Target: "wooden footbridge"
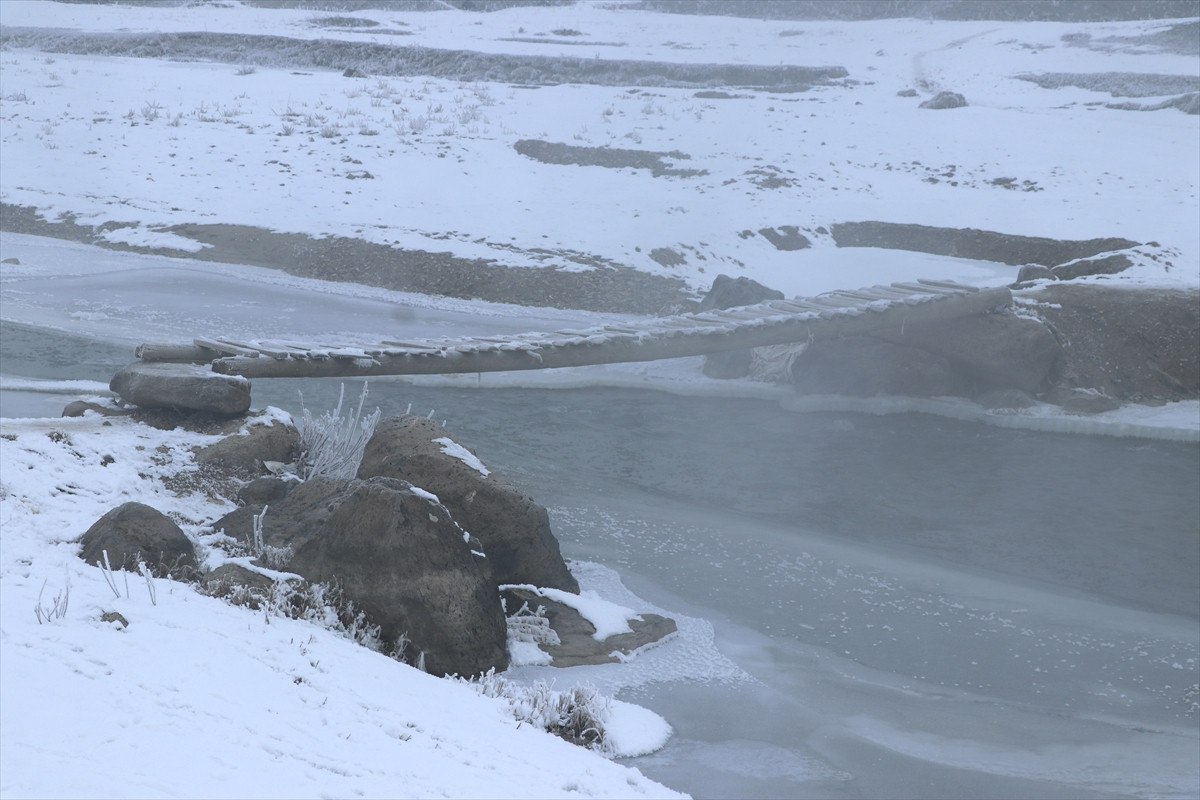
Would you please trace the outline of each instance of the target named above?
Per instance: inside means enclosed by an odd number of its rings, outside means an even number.
[[[538,369],[658,360],[886,330],[903,333],[905,326],[982,313],[1012,303],[1008,288],[980,289],[946,281],[920,280],[849,291],[836,291],[809,298],[771,301],[756,305],[657,318],[635,327],[615,325],[508,336],[396,340],[367,345],[346,341],[239,340],[228,338],[196,338],[191,345],[143,344],[136,351],[141,361],[209,364],[214,373],[252,378],[319,377],[469,373]]]

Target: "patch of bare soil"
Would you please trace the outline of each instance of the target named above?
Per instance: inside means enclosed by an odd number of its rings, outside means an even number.
[[[1096,38],[1086,33],[1065,34],[1061,39],[1070,46],[1078,46],[1105,52],[1121,51],[1126,52],[1146,52],[1147,50],[1195,56],[1200,55],[1200,21],[1191,21],[1176,24],[1166,29],[1149,34],[1129,36],[1112,36]],[[1195,13],[1194,3],[1185,15]]]
[[[650,170],[653,176],[694,177],[706,175],[708,170],[685,169],[672,166],[667,161],[689,160],[690,156],[679,151],[662,152],[606,147],[584,147],[540,140],[521,139],[512,146],[520,154],[546,164],[563,165],[598,166],[613,169],[629,168]]]
[[[1107,108],[1119,110],[1152,111],[1174,108],[1192,115],[1200,114],[1200,75],[1177,75],[1106,72],[1102,73],[1051,73],[1019,75],[1018,79],[1035,83],[1043,88],[1052,89],[1068,86],[1108,93],[1115,97],[1157,97],[1174,94],[1178,96],[1158,102],[1146,103],[1127,101],[1106,104]]]
[[[1051,285],[1028,295],[1042,304],[1032,308],[1060,340],[1061,358],[1057,383],[1062,386],[1099,389],[1119,400],[1146,403],[1200,398],[1200,291],[1147,290],[1074,285]]]
[[[872,221],[837,223],[831,226],[831,232],[837,247],[873,247],[904,250],[1015,265],[1036,264],[1049,267],[1098,254],[1136,247],[1139,243],[1119,238],[1102,238],[1086,240],[1058,240],[1047,238],[1022,236],[968,228],[962,229]]]
[[[303,234],[279,233],[249,226],[216,224],[186,224],[169,227],[169,231],[211,246],[197,253],[126,245],[97,238],[98,229],[69,219],[51,222],[40,218],[34,208],[4,204],[0,209],[0,229],[85,242],[112,249],[278,269],[294,275],[325,280],[346,281],[394,290],[532,306],[565,308],[607,312],[654,314],[668,312],[690,302],[692,295],[682,280],[646,274],[630,267],[599,264],[587,271],[566,271],[552,267],[502,267],[488,261],[456,257],[450,253],[400,249],[346,237],[316,239]]]
[[[49,52],[233,63],[292,69],[356,69],[366,74],[393,76],[425,76],[454,80],[546,85],[577,84],[613,86],[750,87],[779,92],[801,92],[848,77],[847,69],[837,66],[699,64],[503,54],[351,41],[294,39],[280,36],[199,32],[169,33],[88,33],[26,28],[6,28],[0,38],[0,46],[37,48]]]

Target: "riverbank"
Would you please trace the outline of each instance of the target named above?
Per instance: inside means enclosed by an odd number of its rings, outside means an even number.
[[[0,445],[0,503],[5,543],[0,561],[0,623],[5,653],[0,663],[0,726],[4,740],[0,784],[6,796],[48,793],[71,797],[102,790],[124,796],[146,793],[212,797],[249,794],[394,796],[397,790],[420,796],[537,796],[681,797],[604,756],[519,722],[503,692],[487,697],[468,685],[433,677],[357,644],[345,631],[319,616],[308,622],[228,604],[175,580],[109,573],[78,558],[76,539],[97,519],[119,502],[143,502],[177,520],[195,543],[212,539],[205,526],[234,505],[222,497],[179,489],[178,476],[194,468],[190,448],[215,442],[220,436],[159,430],[125,417],[85,418],[4,421]],[[661,745],[662,720],[616,700],[609,705],[612,753],[640,753]],[[112,767],[102,779],[77,767],[81,751]],[[218,550],[200,545],[201,562],[220,562]],[[272,719],[269,730],[244,724],[247,719]]]

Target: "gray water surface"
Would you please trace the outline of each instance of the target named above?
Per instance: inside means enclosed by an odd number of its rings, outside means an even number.
[[[434,411],[450,433],[549,507],[566,555],[612,566],[634,592],[670,611],[712,621],[720,648],[752,677],[749,682],[646,680],[620,693],[662,713],[677,729],[665,750],[633,761],[649,775],[700,797],[1193,797],[1200,786],[1197,703],[1200,596],[1200,448],[1189,444],[1013,431],[922,415],[796,414],[762,401],[694,398],[616,389],[537,391],[432,388],[399,381],[373,382],[369,402],[389,413]],[[293,382],[256,382],[257,400],[298,410]],[[336,403],[336,384],[307,382],[304,400],[316,410]],[[527,676],[554,678],[549,667]]]

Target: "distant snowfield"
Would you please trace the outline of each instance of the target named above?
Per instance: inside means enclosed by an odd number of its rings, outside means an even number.
[[[729,89],[734,99],[697,98],[695,88],[640,88],[570,85],[531,88],[424,77],[344,78],[339,70],[251,67],[271,54],[247,48],[242,66],[6,50],[0,136],[6,158],[0,200],[34,207],[49,220],[68,213],[84,224],[125,224],[104,234],[113,241],[190,250],[201,244],[153,235],[161,227],[184,223],[229,223],[438,251],[508,265],[592,269],[562,255],[568,251],[678,278],[703,291],[718,272],[749,276],[794,296],[914,277],[951,277],[980,285],[1011,281],[1015,267],[884,250],[837,250],[819,230],[835,222],[873,219],[1067,239],[1120,236],[1177,250],[1170,269],[1149,261],[1119,279],[1143,285],[1200,286],[1197,118],[1177,111],[1135,112],[1106,109],[1109,93],[1075,88],[1045,89],[1014,77],[1029,72],[1121,72],[1196,75],[1196,58],[1161,52],[1100,51],[1065,44],[1063,34],[1132,35],[1166,28],[1162,21],[1097,24],[891,21],[862,23],[781,22],[615,11],[598,4],[492,13],[367,11],[337,17],[378,22],[374,29],[319,24],[329,13],[227,6],[67,6],[37,1],[0,5],[0,24],[12,30],[225,32],[579,58],[730,64],[844,66],[851,81],[796,94]],[[678,153],[673,166],[707,174],[653,177],[648,169],[542,164],[512,149],[519,139]],[[809,250],[779,251],[757,230],[795,225],[814,241]],[[918,102],[941,88],[964,93],[971,106],[946,112],[918,109]],[[1008,178],[1036,190],[1005,189],[992,181]],[[920,90],[917,99],[895,96],[908,87]]]

